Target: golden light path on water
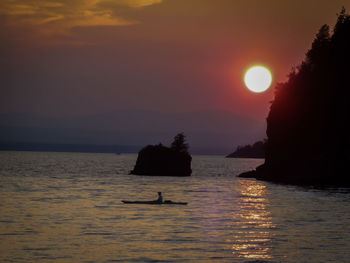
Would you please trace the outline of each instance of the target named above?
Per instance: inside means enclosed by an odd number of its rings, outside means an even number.
[[[241,188],[241,195],[238,201],[238,211],[233,214],[233,220],[240,229],[234,236],[234,243],[232,246],[232,254],[238,257],[249,259],[269,259],[273,257],[269,253],[270,248],[269,244],[272,236],[271,230],[275,227],[271,220],[270,213],[266,206],[268,199],[266,195],[266,186],[262,183],[251,180],[240,180]]]

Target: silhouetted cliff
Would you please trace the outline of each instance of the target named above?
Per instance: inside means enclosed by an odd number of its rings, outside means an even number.
[[[350,53],[350,16],[343,10],[338,16],[337,22],[331,34],[328,25],[322,26],[304,60],[301,65],[290,73],[288,81],[277,85],[275,89],[275,97],[272,103],[267,120],[267,142],[265,163],[255,171],[246,173],[240,176],[250,177],[284,183],[315,185],[331,185],[350,186],[348,171],[350,160],[349,148],[350,144],[350,77],[349,73]]]
[[[236,150],[232,153],[226,156],[228,158],[264,158],[265,156],[265,150],[266,140],[264,141],[259,141],[255,143],[252,145],[238,146]]]
[[[163,146],[162,144],[156,145],[150,145],[145,147],[139,152],[135,167],[130,173],[137,175],[145,175],[168,176],[190,176],[192,171],[191,168],[191,162],[192,158],[188,152],[188,146],[185,142],[185,136],[181,133],[175,136],[174,141],[170,147]]]

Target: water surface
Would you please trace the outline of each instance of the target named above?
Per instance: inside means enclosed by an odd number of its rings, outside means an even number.
[[[350,262],[350,192],[346,189],[315,189],[276,185],[259,181],[235,178],[238,173],[254,168],[264,161],[254,159],[227,159],[216,156],[194,156],[192,165],[193,176],[185,178],[128,176],[136,159],[135,155],[61,153],[7,152],[0,152],[0,262]],[[158,191],[162,191],[165,199],[188,202],[188,206],[126,205],[121,203],[121,199],[136,200],[156,200]]]

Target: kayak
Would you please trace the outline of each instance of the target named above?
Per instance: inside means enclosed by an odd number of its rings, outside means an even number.
[[[128,204],[145,204],[162,205],[187,205],[187,202],[175,202],[168,200],[163,201],[165,202],[153,201],[130,201],[122,200],[123,203]]]

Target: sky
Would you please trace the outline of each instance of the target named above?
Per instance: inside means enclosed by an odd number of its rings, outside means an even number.
[[[244,87],[243,76],[246,69],[255,64],[266,65],[273,73],[274,84],[285,80],[290,70],[301,62],[319,28],[326,23],[333,26],[342,6],[350,8],[350,0],[299,0],[291,1],[269,0],[86,0],[55,0],[51,1],[37,0],[2,0],[0,4],[0,75],[1,91],[0,114],[23,114],[65,119],[124,111],[175,113],[214,112],[224,112],[258,122],[264,122],[274,93],[273,88],[261,94],[254,94]]]

